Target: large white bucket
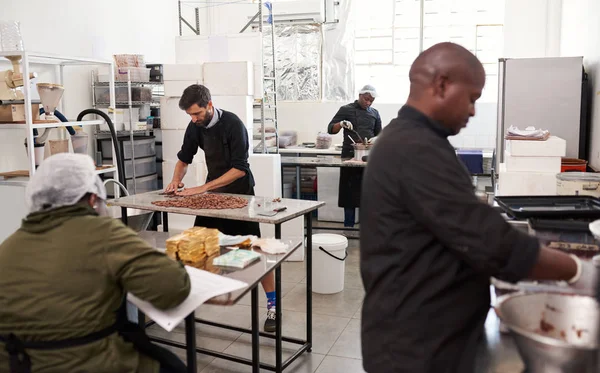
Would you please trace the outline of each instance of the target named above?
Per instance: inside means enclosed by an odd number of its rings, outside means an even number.
[[[314,234],[312,237],[312,251],[313,255],[312,264],[312,276],[313,280],[312,287],[313,292],[323,294],[331,294],[341,292],[344,286],[345,261],[347,254],[348,241],[346,237],[335,234]]]

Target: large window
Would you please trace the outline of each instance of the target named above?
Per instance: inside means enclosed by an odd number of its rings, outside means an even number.
[[[481,101],[495,101],[497,93],[497,60],[501,55],[503,44],[502,26],[504,17],[504,1],[500,0],[355,0],[357,4],[357,13],[355,48],[356,88],[372,83],[378,89],[380,96],[379,102],[402,102],[407,98],[409,89],[408,74],[410,66],[420,51],[440,42],[449,41],[460,44],[474,53],[483,64],[487,75],[486,85]]]

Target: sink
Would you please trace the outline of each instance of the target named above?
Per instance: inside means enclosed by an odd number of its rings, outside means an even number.
[[[153,212],[151,211],[127,208],[127,225],[133,230],[137,232],[145,231],[148,227],[151,221],[153,216]],[[122,215],[121,211],[121,207],[115,206],[109,206],[107,207],[110,217],[121,219]]]

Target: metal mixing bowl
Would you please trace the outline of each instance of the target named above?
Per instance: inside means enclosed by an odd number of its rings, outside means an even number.
[[[529,373],[596,373],[598,365],[598,332],[600,312],[598,302],[591,297],[546,293],[517,293],[501,297],[498,301],[496,311],[499,317],[508,328],[515,339],[519,351]],[[542,332],[541,320],[545,321],[544,328],[548,331]]]

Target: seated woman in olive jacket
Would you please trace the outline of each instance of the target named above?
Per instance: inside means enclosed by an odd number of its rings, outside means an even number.
[[[31,372],[123,372],[159,372],[161,365],[151,357],[142,354],[114,330],[90,342],[64,348],[45,349],[27,348],[31,342],[55,342],[82,338],[111,327],[117,320],[117,313],[129,292],[163,310],[179,305],[190,293],[190,280],[183,266],[154,249],[118,220],[102,215],[106,193],[103,184],[95,174],[94,164],[87,155],[61,154],[50,157],[43,162],[27,186],[26,197],[31,212],[24,220],[21,227],[0,245],[0,359],[0,373],[18,371],[15,367],[19,362],[7,352],[9,336],[22,342],[29,357]]]

